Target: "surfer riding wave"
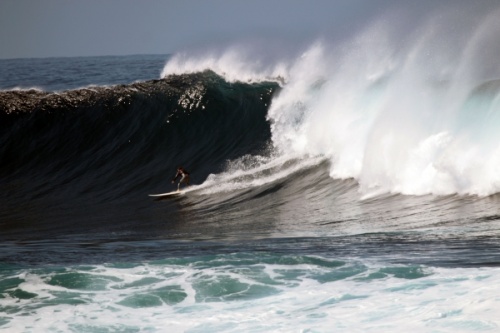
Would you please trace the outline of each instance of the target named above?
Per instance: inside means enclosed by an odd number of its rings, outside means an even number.
[[[175,182],[178,177],[180,177],[177,190],[180,191],[180,185],[183,183],[185,183],[187,188],[188,185],[189,187],[190,176],[189,178],[189,173],[182,167],[178,167],[177,170],[177,172],[175,176],[172,180],[172,183],[176,183]]]

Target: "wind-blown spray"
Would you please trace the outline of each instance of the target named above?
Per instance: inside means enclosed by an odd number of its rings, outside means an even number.
[[[368,195],[387,192],[418,195],[425,194],[467,194],[488,195],[500,191],[500,131],[496,131],[499,124],[499,84],[491,79],[500,77],[495,62],[499,55],[497,35],[491,31],[500,31],[500,25],[488,18],[460,38],[450,38],[436,21],[430,20],[404,45],[392,42],[390,31],[386,25],[377,23],[353,40],[335,48],[318,42],[291,66],[287,84],[280,95],[273,100],[268,116],[272,124],[273,143],[282,154],[323,155],[331,161],[330,175],[335,178],[354,178],[359,182],[362,193]]]

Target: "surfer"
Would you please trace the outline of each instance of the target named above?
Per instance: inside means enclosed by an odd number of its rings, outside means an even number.
[[[180,188],[181,183],[185,183],[187,187],[188,185],[189,187],[189,180],[190,182],[189,174],[185,169],[180,166],[177,168],[177,172],[175,176],[172,181],[172,183],[176,183],[175,182],[178,177],[181,177],[178,184],[178,190],[179,192]]]

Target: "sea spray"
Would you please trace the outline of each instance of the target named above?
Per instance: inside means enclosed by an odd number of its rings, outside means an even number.
[[[496,42],[492,33],[484,27],[497,28],[487,20],[475,28],[475,32],[463,40],[453,41],[459,44],[435,47],[446,42],[446,35],[441,35],[433,21],[427,22],[425,37],[418,34],[403,50],[397,50],[398,45],[390,40],[390,34],[383,25],[375,25],[356,39],[340,47],[316,44],[292,65],[288,83],[273,101],[268,116],[272,124],[273,143],[282,154],[323,155],[331,160],[330,175],[335,178],[356,178],[363,194],[390,192],[406,194],[466,194],[489,195],[499,191],[500,174],[497,170],[500,134],[491,130],[486,135],[470,135],[471,131],[482,131],[498,120],[498,88],[486,95],[476,91],[486,80],[484,68],[491,68],[492,57],[482,59],[475,48]],[[455,72],[450,70],[449,63],[460,64]],[[488,70],[488,76],[498,78],[500,74]],[[476,119],[471,123],[461,123],[466,119]],[[429,54],[433,55],[431,64],[427,61]],[[477,54],[476,58],[470,58],[470,54]],[[447,68],[443,72],[436,68]],[[374,46],[373,40],[380,41]],[[462,48],[468,51],[461,54]]]
[[[165,65],[161,74],[162,78],[175,75],[201,72],[209,70],[215,72],[229,82],[243,82],[250,83],[270,81],[277,81],[283,83],[288,72],[288,61],[277,58],[277,55],[271,55],[268,49],[265,53],[260,53],[256,50],[248,46],[231,46],[221,51],[217,50],[195,54],[180,53],[173,55]]]

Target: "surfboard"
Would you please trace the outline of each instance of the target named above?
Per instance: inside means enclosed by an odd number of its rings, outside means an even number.
[[[181,191],[183,190],[179,191],[176,191],[170,192],[159,194],[149,194],[150,197],[164,197],[180,195],[185,193],[185,191]]]

